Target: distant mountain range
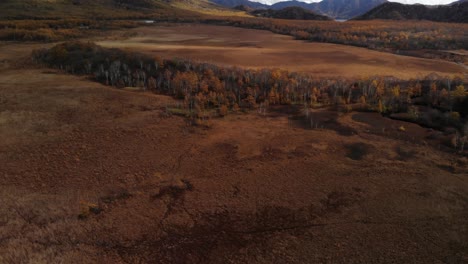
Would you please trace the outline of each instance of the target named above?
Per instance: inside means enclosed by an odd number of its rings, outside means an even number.
[[[349,19],[359,15],[363,14],[373,8],[388,1],[384,0],[324,0],[320,2],[301,5],[301,7],[314,11],[320,14],[326,15],[332,18],[339,19]],[[298,1],[288,1],[286,2],[280,2],[273,5],[272,4],[272,8],[275,9],[283,8],[287,6],[294,6]]]
[[[382,19],[405,20],[409,19],[418,20],[428,20],[444,22],[468,23],[468,0],[461,0],[447,5],[427,6],[418,4],[408,5],[391,2],[384,0],[325,0],[315,3],[306,3],[295,0],[279,2],[270,6],[248,0],[0,0],[0,18],[23,18],[36,19],[55,18],[63,16],[78,18],[88,17],[99,18],[113,18],[164,17],[175,17],[180,16],[193,17],[198,16],[196,10],[225,10],[220,5],[232,8],[238,6],[238,8],[256,16],[287,19],[325,20],[329,18],[338,19],[352,19],[361,20]]]
[[[462,3],[464,3],[468,2],[468,0],[461,0],[454,2],[448,5],[454,5]]]
[[[406,20],[410,19],[415,20],[428,20],[442,22],[449,22],[468,23],[468,0],[462,0],[448,5],[432,6],[427,6],[418,4],[414,5],[406,5],[398,3],[385,3],[372,9],[368,12],[355,18],[357,20],[384,19],[401,20]]]
[[[257,9],[272,9],[277,10],[289,7],[301,7],[305,9],[310,10],[318,14],[325,15],[331,18],[338,19],[349,19],[363,14],[375,7],[388,1],[384,0],[326,0],[316,3],[307,3],[294,0],[290,1],[279,2],[270,6],[247,0],[212,0],[213,2],[224,6],[233,7],[242,5]]]

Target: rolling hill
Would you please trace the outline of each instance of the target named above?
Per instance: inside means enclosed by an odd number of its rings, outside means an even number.
[[[269,8],[269,6],[258,2],[255,2],[247,0],[211,0],[211,2],[215,3],[222,6],[233,8],[233,7],[242,6],[249,7],[255,9],[265,9]]]
[[[271,6],[270,8],[278,10],[279,9],[283,9],[283,8],[295,6],[310,10],[314,10],[315,3],[307,3],[300,1],[295,0],[291,0],[289,1],[284,1],[278,2],[272,5]]]
[[[397,20],[427,20],[441,22],[447,22],[468,23],[468,1],[460,1],[449,5],[433,6],[427,6],[418,4],[412,5],[408,5],[397,3],[385,3],[356,18],[356,20],[386,19]]]
[[[245,12],[236,12],[227,8],[218,5],[207,0],[0,0],[0,19],[53,19],[62,18],[71,19],[75,18],[80,19],[84,18],[103,19],[131,19],[148,18],[155,19],[162,18],[172,20],[178,20],[190,17],[196,17],[203,13],[208,13],[218,15],[226,15],[230,16]]]
[[[353,1],[345,0],[324,0],[320,2],[316,3],[306,3],[297,1],[292,1],[279,2],[273,5],[272,4],[272,9],[276,9],[283,8],[291,6],[297,6],[314,11],[320,14],[326,15],[333,18],[338,19],[349,19],[362,14],[379,5],[386,2],[386,0],[357,0]]]
[[[288,7],[279,10],[267,9],[261,9],[255,10],[249,13],[258,17],[264,17],[282,19],[306,20],[331,20],[329,17],[322,15],[317,14],[309,10],[296,6]]]
[[[324,0],[315,4],[315,10],[321,13],[337,19],[349,19],[362,14],[383,3],[388,2],[385,0],[352,0],[354,1],[346,0]]]
[[[53,0],[2,0],[0,3],[0,19],[36,19],[75,18],[95,18],[99,19],[116,18],[135,18],[149,16],[158,16],[164,14],[177,14],[182,16],[184,12],[179,12],[172,7],[167,3],[162,1],[144,0]]]
[[[468,2],[468,0],[461,0],[454,2],[448,5],[454,5],[466,2]]]

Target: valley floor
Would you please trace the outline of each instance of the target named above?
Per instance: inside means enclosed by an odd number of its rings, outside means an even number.
[[[119,38],[115,39],[109,38],[96,43],[105,47],[121,48],[170,59],[175,58],[189,59],[221,65],[226,65],[253,68],[279,68],[291,71],[310,73],[318,77],[328,77],[332,76],[351,77],[361,76],[366,77],[375,75],[392,76],[403,79],[422,78],[434,72],[442,76],[467,73],[467,68],[452,62],[403,56],[356,47],[334,44],[298,41],[289,36],[275,34],[268,31],[221,26],[217,26],[198,24],[169,24],[164,26],[154,26],[131,29],[130,31],[120,32],[121,35],[132,36],[123,40]],[[118,32],[113,34],[119,36]]]
[[[438,149],[437,145],[427,144],[427,138],[432,132],[413,124],[383,118],[376,113],[357,113],[341,114],[325,110],[313,111],[318,126],[312,130],[292,117],[299,109],[273,107],[264,113],[233,114],[221,119],[212,119],[207,127],[189,126],[184,118],[168,114],[165,107],[176,103],[172,98],[146,93],[113,89],[80,77],[67,75],[51,70],[23,66],[19,57],[27,56],[27,49],[5,54],[0,55],[0,106],[0,263],[326,263],[462,263],[468,260],[468,162],[463,158]],[[181,34],[172,38],[186,41],[188,32],[176,28],[147,28],[148,32],[177,31]],[[402,57],[407,61],[414,61],[413,68],[426,60]],[[451,64],[444,66],[431,62],[442,71],[450,71]],[[123,41],[130,47],[143,39]],[[103,45],[114,46],[117,42],[102,41]],[[280,35],[281,41],[293,41]]]
[[[4,71],[0,77],[1,105],[0,179],[1,221],[0,261],[6,263],[65,261],[69,263],[84,260],[90,263],[136,263],[140,261],[152,263],[254,263],[369,262],[378,263],[401,262],[425,263],[444,262],[460,263],[467,260],[468,181],[465,164],[452,173],[449,169],[457,158],[425,145],[422,137],[426,130],[414,125],[405,124],[414,134],[410,140],[399,134],[397,121],[387,121],[388,137],[372,131],[372,122],[361,122],[382,117],[324,114],[323,129],[308,130],[289,122],[287,115],[272,111],[265,115],[252,114],[232,115],[224,119],[214,120],[210,129],[188,127],[182,117],[165,116],[164,106],[171,103],[171,99],[149,94],[121,91],[95,84],[80,78],[39,70]],[[103,211],[79,220],[83,205],[96,204]],[[336,120],[340,126],[329,125],[330,120]]]

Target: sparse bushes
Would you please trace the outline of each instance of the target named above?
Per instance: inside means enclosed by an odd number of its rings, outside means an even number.
[[[444,113],[439,110],[435,109],[431,109],[423,113],[421,113],[419,118],[414,121],[425,126],[438,129],[442,129],[445,127],[451,127],[460,128],[463,126],[463,122],[458,112],[446,112]]]
[[[414,157],[417,153],[413,148],[409,148],[401,145],[396,147],[396,152],[398,155],[397,159],[403,161],[409,160],[410,159]]]
[[[455,147],[456,147],[463,153],[467,144],[468,144],[468,121],[463,127],[463,128],[456,132],[455,143]]]
[[[98,214],[103,210],[96,204],[84,201],[81,201],[80,204],[80,213],[78,216],[79,219],[85,219],[92,214]]]
[[[223,117],[227,115],[228,113],[228,107],[226,105],[222,105],[219,109],[219,115]]]
[[[448,104],[444,96],[449,96],[450,86],[462,87],[463,81],[457,78],[449,79],[431,76],[427,79],[404,81],[393,78],[372,77],[346,80],[339,78],[318,79],[306,74],[277,70],[263,69],[257,70],[219,67],[211,64],[193,62],[185,60],[163,60],[115,49],[105,49],[92,43],[76,42],[67,42],[46,50],[34,51],[33,56],[36,61],[75,74],[93,74],[96,81],[117,87],[139,87],[143,90],[170,95],[183,101],[183,109],[178,110],[191,117],[204,119],[206,114],[216,110],[220,116],[226,115],[230,109],[234,112],[240,109],[255,109],[259,106],[292,104],[323,107],[334,106],[347,112],[362,108],[398,118],[394,113],[398,113],[400,119],[419,123],[425,126],[440,129],[447,126],[460,128],[467,117],[465,106],[468,101],[461,88],[456,89],[457,98],[454,104]],[[413,102],[423,105],[424,110],[419,109]]]
[[[408,106],[408,111],[407,111],[409,115],[409,117],[412,121],[416,121],[418,120],[420,116],[420,112],[418,108],[416,107],[418,106],[410,106],[409,108]]]

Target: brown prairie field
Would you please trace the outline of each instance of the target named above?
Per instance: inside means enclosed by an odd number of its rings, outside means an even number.
[[[202,126],[191,126],[184,117],[172,115],[165,109],[181,103],[167,96],[116,89],[93,82],[88,79],[24,64],[30,50],[43,44],[2,44],[0,55],[0,263],[464,263],[468,262],[468,160],[444,148],[444,142],[431,139],[435,131],[410,123],[388,119],[376,113],[341,113],[325,109],[311,111],[316,125],[313,130],[294,117],[301,115],[302,108],[275,106],[264,112],[239,113],[212,119]],[[406,57],[337,45],[298,42],[286,37],[261,31],[222,27],[177,25],[170,27],[151,27],[135,29],[139,35],[123,41],[102,40],[98,44],[130,49],[163,56],[176,56],[245,67],[263,67],[267,65],[327,75],[354,76],[361,73],[395,75],[403,78],[433,72],[450,75],[463,70],[453,63]]]
[[[307,42],[294,40],[291,36],[279,35],[267,31],[230,27],[195,24],[170,24],[165,26],[144,27],[129,30],[134,36],[124,40],[118,39],[103,40],[96,43],[105,47],[123,48],[165,58],[178,58],[189,59],[221,65],[237,66],[251,68],[279,68],[299,72],[305,72],[320,76],[337,76],[348,77],[382,75],[407,79],[425,76],[434,73],[444,76],[468,72],[466,68],[456,63],[404,56],[369,50],[370,49],[335,44]],[[124,34],[129,35],[128,30]]]

